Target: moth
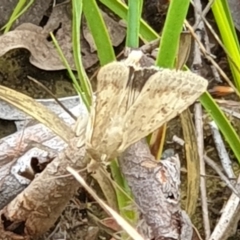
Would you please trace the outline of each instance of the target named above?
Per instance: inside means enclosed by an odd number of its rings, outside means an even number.
[[[188,108],[200,95],[206,91],[208,83],[205,79],[188,71],[179,71],[159,68],[155,66],[142,67],[141,60],[144,54],[139,50],[133,50],[123,62],[112,62],[102,67],[99,71],[97,77],[97,87],[96,96],[91,109],[86,131],[86,149],[93,159],[100,161],[104,161],[119,156],[128,147],[146,136]]]

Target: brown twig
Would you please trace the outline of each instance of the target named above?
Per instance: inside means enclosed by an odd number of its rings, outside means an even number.
[[[188,217],[182,213],[180,206],[180,194],[179,190],[180,180],[180,164],[178,159],[176,156],[162,161],[158,163],[151,154],[148,146],[144,139],[130,146],[120,157],[119,162],[122,171],[133,193],[136,202],[140,209],[139,209],[143,218],[147,224],[146,229],[141,224],[141,232],[146,236],[144,237],[166,240],[170,237],[173,239],[180,239],[190,240],[192,235],[192,227]]]

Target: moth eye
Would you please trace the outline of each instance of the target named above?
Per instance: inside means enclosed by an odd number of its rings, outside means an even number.
[[[168,193],[167,198],[170,199],[174,200],[175,199],[173,193],[169,192],[171,193]]]
[[[172,192],[167,192],[165,195],[166,198],[168,202],[175,204],[179,203],[178,202],[178,199],[176,198]]]

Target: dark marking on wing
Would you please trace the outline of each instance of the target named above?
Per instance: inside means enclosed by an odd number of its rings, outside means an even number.
[[[135,91],[140,92],[142,92],[141,91],[145,84],[152,75],[159,71],[159,69],[153,67],[149,68],[135,69],[134,67],[130,66],[129,67],[129,71],[130,69],[128,83],[127,82],[127,87],[129,87]]]

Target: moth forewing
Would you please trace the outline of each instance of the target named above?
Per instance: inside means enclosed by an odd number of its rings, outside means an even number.
[[[124,63],[120,62],[114,62],[108,64],[101,68],[97,76],[97,84],[96,99],[95,106],[91,109],[90,114],[90,120],[88,124],[88,130],[86,134],[86,147],[88,151],[95,155],[95,157],[100,159],[102,153],[109,155],[106,151],[111,152],[113,145],[115,146],[116,142],[122,141],[116,138],[119,138],[119,134],[116,134],[114,138],[114,142],[112,142],[113,138],[112,134],[116,133],[115,129],[120,127],[118,117],[120,104],[123,98],[129,75],[129,69]]]
[[[91,147],[91,141],[93,132],[93,128],[95,117],[95,103],[94,101],[96,100],[93,100],[92,103],[92,105],[90,109],[90,114],[87,126],[86,127],[86,137],[85,135],[86,139],[85,138],[86,149],[87,149]]]
[[[163,124],[173,118],[184,110],[196,100],[207,89],[207,81],[204,79],[190,72],[177,71],[165,69],[164,70],[153,66],[144,68],[140,67],[140,54],[136,54],[136,60],[134,54],[130,52],[130,56],[124,62],[116,62],[108,64],[100,69],[97,78],[97,89],[95,105],[90,113],[90,119],[86,136],[86,146],[87,150],[95,160],[101,160],[102,156],[107,159],[116,156],[124,151],[129,146],[144,137],[158,128]]]
[[[132,144],[146,136],[158,128],[166,122],[170,120],[179,114],[187,108],[204,92],[205,92],[208,84],[205,79],[189,72],[176,71],[165,69],[151,75],[143,88],[140,94],[125,116],[124,119],[124,134],[123,138],[124,140],[118,151],[122,151]]]

